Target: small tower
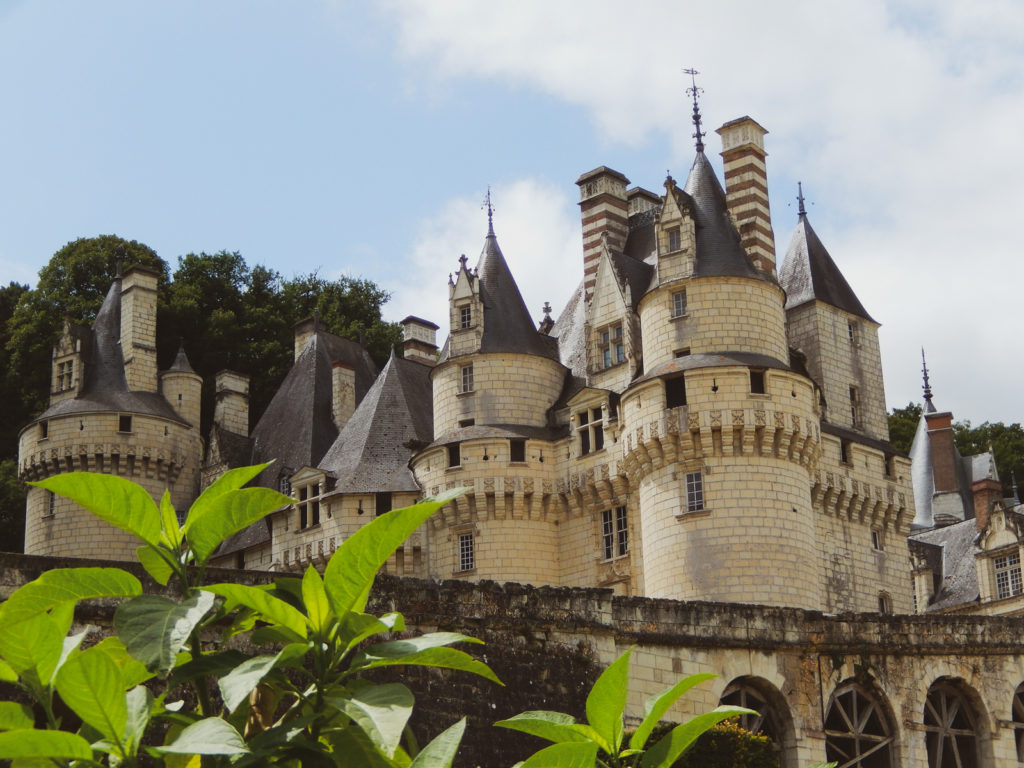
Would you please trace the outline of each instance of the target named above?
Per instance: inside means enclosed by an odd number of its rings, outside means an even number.
[[[170,369],[160,373],[160,390],[166,400],[184,420],[194,425],[200,425],[202,378],[193,370],[182,344]]]

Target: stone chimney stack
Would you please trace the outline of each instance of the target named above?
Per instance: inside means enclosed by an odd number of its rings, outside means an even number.
[[[580,189],[580,200],[584,261],[584,282],[585,300],[589,301],[593,292],[602,246],[602,237],[607,232],[610,247],[618,251],[624,247],[629,228],[629,206],[626,188],[630,182],[624,175],[604,166],[580,176],[576,183]]]
[[[135,391],[158,391],[156,341],[156,321],[158,272],[145,267],[135,266],[125,272],[122,277],[121,304],[121,343],[125,374],[129,389]]]
[[[991,513],[996,503],[1002,499],[1002,484],[996,479],[989,477],[973,482],[972,487],[973,503],[977,530],[982,531],[988,524]]]
[[[222,370],[216,374],[215,385],[216,390],[215,398],[214,424],[231,433],[249,436],[249,377],[244,374],[228,370]]]
[[[356,407],[355,378],[355,371],[352,366],[340,361],[335,361],[332,365],[332,416],[338,430],[342,429],[352,415]]]
[[[722,141],[727,207],[741,236],[743,245],[756,267],[772,276],[776,276],[774,235],[771,225],[766,170],[766,155],[763,138],[767,131],[754,120],[745,116],[729,122],[716,130]]]
[[[297,323],[294,327],[294,360],[297,361],[309,340],[319,329],[319,318],[315,315]]]
[[[436,332],[439,326],[427,320],[413,316],[409,316],[401,321],[403,331],[402,354],[404,359],[431,366],[436,365],[438,357],[438,350],[436,342]]]

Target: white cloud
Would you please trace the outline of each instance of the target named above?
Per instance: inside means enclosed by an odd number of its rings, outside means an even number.
[[[520,179],[493,187],[494,225],[498,242],[532,316],[538,321],[543,317],[542,308],[545,301],[550,301],[556,316],[582,277],[582,246],[580,222],[563,186],[539,179]],[[391,277],[388,282],[393,297],[386,307],[387,320],[399,320],[410,314],[430,320],[441,326],[438,336],[439,346],[447,334],[448,316],[448,276],[459,268],[459,255],[466,253],[470,266],[475,266],[487,232],[486,214],[480,209],[484,190],[470,197],[459,197],[443,203],[433,216],[420,222],[406,274]]]
[[[702,70],[703,111],[711,127],[748,112],[768,128],[769,177],[808,182],[817,203],[811,219],[868,310],[881,322],[888,398],[895,406],[920,397],[919,347],[927,347],[938,404],[972,420],[1021,421],[1016,383],[1021,376],[1015,318],[1017,285],[1024,274],[1017,252],[1016,221],[1024,208],[1024,155],[1019,148],[1019,129],[1024,115],[1024,6],[1012,0],[825,3],[807,1],[782,4],[743,0],[722,6],[670,0],[625,5],[601,0],[552,4],[532,0],[488,5],[486,13],[470,0],[392,0],[389,9],[399,32],[401,54],[416,66],[414,78],[495,80],[534,89],[587,109],[607,141],[637,146],[663,134],[672,138],[665,162],[679,168],[693,158],[683,66]],[[794,219],[779,199],[773,198],[780,251]],[[520,223],[544,234],[529,217],[504,223],[499,234],[511,245]],[[536,245],[550,255],[562,242],[537,240]],[[515,251],[506,249],[515,270]]]

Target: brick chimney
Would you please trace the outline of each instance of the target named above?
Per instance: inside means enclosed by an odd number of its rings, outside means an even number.
[[[129,389],[135,391],[158,391],[157,370],[156,333],[157,287],[158,273],[146,267],[133,266],[122,275],[121,306],[121,343],[125,375]]]
[[[977,530],[981,531],[988,525],[990,514],[996,503],[1003,498],[1001,482],[989,477],[974,482],[971,488],[973,497],[974,511]]]
[[[766,155],[763,138],[767,131],[750,117],[745,116],[729,122],[716,130],[722,141],[727,207],[741,236],[743,246],[757,268],[774,276],[776,272],[774,236],[771,224],[766,171]]]
[[[626,188],[630,182],[624,175],[604,166],[580,176],[576,183],[580,189],[580,200],[584,261],[584,280],[585,300],[589,300],[593,292],[602,246],[602,237],[607,232],[609,239],[609,246],[618,251],[624,247],[629,228],[628,222],[629,208]]]
[[[404,359],[431,366],[436,365],[438,357],[437,353],[436,334],[439,326],[427,320],[413,316],[409,316],[401,321],[403,333],[402,354]]]
[[[934,489],[936,493],[949,492],[958,490],[957,455],[953,440],[952,421],[952,412],[947,412],[924,413],[927,424],[933,469]]]
[[[228,370],[222,370],[216,374],[215,385],[215,402],[214,423],[221,428],[231,433],[249,436],[249,377],[244,374]]]

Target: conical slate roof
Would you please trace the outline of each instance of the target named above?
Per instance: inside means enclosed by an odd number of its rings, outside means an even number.
[[[874,322],[857,297],[809,223],[806,213],[801,212],[796,229],[790,242],[779,276],[780,282],[787,295],[786,310],[814,300],[819,300],[852,314]]]
[[[36,422],[57,416],[83,413],[116,411],[135,414],[153,415],[179,422],[186,423],[175,409],[157,392],[130,391],[126,380],[121,345],[121,300],[122,280],[118,276],[112,283],[92,325],[90,342],[83,351],[84,377],[81,389],[76,397],[59,401],[38,417]]]
[[[191,373],[195,373],[195,372],[191,365],[183,346],[184,345],[180,345],[175,359],[168,371]]]
[[[484,309],[484,326],[480,350],[484,353],[521,353],[557,359],[557,348],[554,341],[538,332],[497,242],[493,227],[489,228],[476,270],[480,283],[480,294]]]
[[[765,275],[756,270],[742,245],[739,234],[733,225],[727,211],[725,193],[704,153],[699,150],[684,188],[694,202],[693,211],[696,228],[695,276],[739,276],[765,279]]]
[[[429,444],[432,438],[432,391],[429,375],[431,367],[415,362],[397,358],[393,355],[320,463],[319,468],[333,474],[337,492],[363,492],[418,491],[419,487],[408,465],[412,455],[421,446]]]

